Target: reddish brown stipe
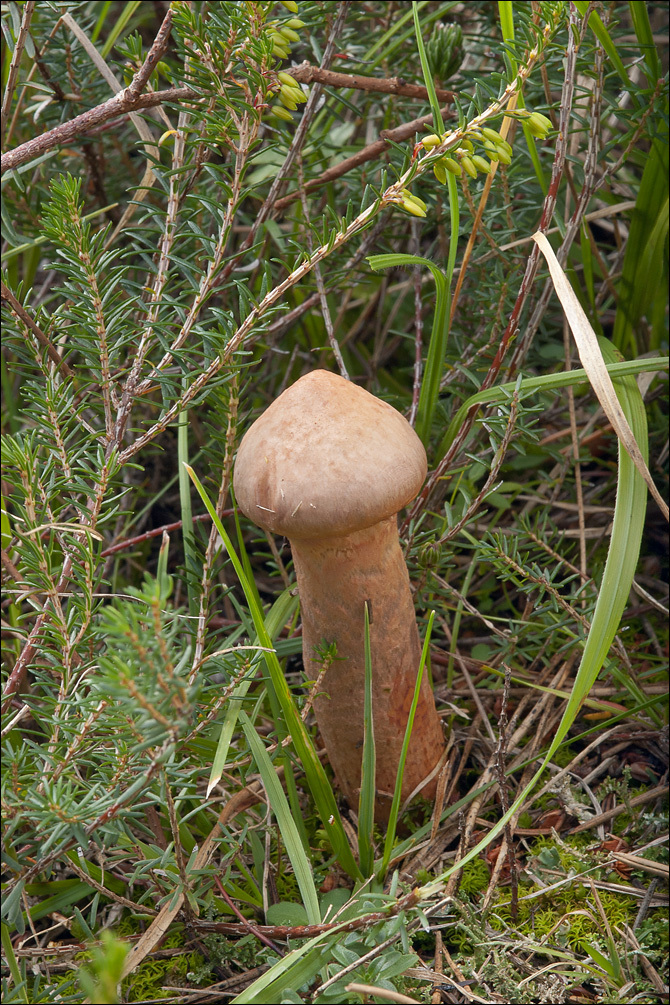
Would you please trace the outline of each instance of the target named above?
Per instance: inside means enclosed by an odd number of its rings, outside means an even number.
[[[383,824],[388,818],[402,744],[420,658],[420,644],[407,571],[398,540],[396,513],[416,496],[426,476],[426,452],[412,428],[398,411],[354,384],[328,371],[318,370],[305,375],[280,395],[251,427],[241,442],[235,466],[234,485],[238,506],[255,524],[290,539],[300,597],[303,626],[303,655],[306,672],[316,678],[319,662],[314,650],[324,642],[337,644],[337,658],[328,669],[313,708],[334,773],[349,804],[357,809],[361,777],[364,689],[364,606],[367,601],[371,616],[370,632],[373,669],[373,711],[376,748],[376,819]],[[404,774],[403,800],[431,773],[444,750],[444,738],[428,679],[424,677]],[[422,789],[422,796],[434,795],[435,778]]]

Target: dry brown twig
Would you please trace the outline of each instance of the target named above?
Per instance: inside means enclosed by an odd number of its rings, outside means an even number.
[[[120,115],[141,109],[159,106],[168,101],[181,101],[194,96],[191,88],[171,88],[164,91],[143,94],[142,91],[168,45],[172,22],[172,12],[168,11],[144,63],[127,88],[120,91],[107,101],[44,133],[31,139],[0,157],[0,169],[3,173],[17,168],[56,147],[68,143],[76,137],[84,134],[92,128]]]

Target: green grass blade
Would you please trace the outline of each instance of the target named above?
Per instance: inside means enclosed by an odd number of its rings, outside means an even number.
[[[242,700],[246,695],[256,675],[257,664],[256,660],[245,676],[234,688],[228,701],[216,751],[213,759],[207,791],[207,798],[220,780],[227,760],[231,740],[237,726],[238,714],[242,704]],[[277,599],[265,618],[265,625],[268,635],[273,643],[282,627],[288,620],[297,607],[297,597],[293,597],[287,588]],[[257,638],[252,643],[252,647],[259,644]]]
[[[132,16],[140,5],[140,0],[128,0],[112,28],[101,50],[101,54],[104,58],[110,53]]]
[[[186,468],[189,462],[188,443],[188,411],[183,409],[178,418],[178,470],[182,532],[189,610],[190,619],[197,619],[199,610],[199,600],[196,580],[198,565],[195,549],[194,528],[190,492],[191,485]],[[185,390],[187,385],[185,377],[181,385]]]
[[[15,987],[14,995],[22,1001],[28,1004],[29,1000],[25,978],[22,975],[15,955],[11,938],[9,928],[5,923],[1,924],[1,932],[2,950]]]
[[[615,635],[628,599],[638,559],[646,512],[647,487],[627,451],[620,447],[616,504],[608,555],[591,626],[571,697],[552,745],[565,735],[601,669]],[[615,380],[615,390],[646,462],[648,458],[648,441],[645,408],[638,388],[633,376]],[[616,350],[606,339],[600,338],[600,345],[606,363],[614,362],[617,357]]]
[[[644,315],[650,322],[660,299],[665,304],[666,284],[662,281],[666,258],[665,247],[668,231],[668,208],[667,181],[669,165],[666,127],[664,136],[655,138],[647,157],[632,217],[619,287],[621,291],[617,308],[612,339],[617,349],[628,355],[637,355],[648,348],[637,345],[636,332]],[[658,349],[659,345],[650,345],[650,349]]]
[[[358,830],[359,861],[362,874],[366,878],[372,874],[374,866],[374,852],[373,837],[376,784],[376,756],[373,717],[372,694],[372,668],[368,603],[365,603],[364,647],[365,663],[364,716],[364,735],[361,771],[361,785],[359,797]]]
[[[385,877],[394,843],[401,798],[402,784],[406,759],[420,693],[421,684],[425,666],[428,658],[430,639],[435,615],[435,611],[431,611],[429,618],[416,680],[413,698],[406,727],[404,739],[399,762],[394,794],[388,822],[383,855],[378,875],[381,881]]]
[[[328,948],[339,940],[338,933],[346,928],[348,920],[337,929],[327,931],[307,941],[286,955],[231,1001],[231,1005],[262,1005],[269,1002],[277,1002],[281,1000],[281,993],[288,987],[296,988],[311,981],[323,966],[323,960],[328,958]]]
[[[436,282],[437,293],[435,313],[422,381],[417,411],[416,432],[426,446],[429,439],[445,362],[450,322],[451,288],[456,259],[460,221],[458,187],[455,176],[447,172],[447,187],[450,211],[450,237],[446,276],[430,265]],[[413,9],[416,41],[421,63],[424,84],[427,90],[433,115],[435,131],[441,135],[445,130],[422,38],[418,4],[413,0]]]
[[[308,837],[299,803],[297,788],[295,781],[293,764],[287,751],[283,750],[279,755],[279,759],[283,762],[285,770],[285,783],[289,799],[305,849],[309,847]],[[262,608],[260,597],[253,576],[253,572],[244,541],[237,509],[235,507],[234,516],[239,554],[248,584],[252,589],[259,609]],[[289,730],[284,718],[281,707],[274,690],[271,686],[267,691],[278,740],[282,741],[289,735]],[[277,628],[277,632],[281,629],[291,614],[287,614],[284,620]],[[293,612],[297,607],[297,598],[290,598],[295,601],[292,607]],[[274,642],[276,633],[272,637]]]
[[[489,845],[526,801],[550,760],[566,736],[600,672],[619,625],[627,601],[638,559],[646,510],[647,488],[643,478],[625,449],[619,443],[619,459],[615,511],[608,553],[599,594],[578,672],[563,715],[541,766],[508,810],[495,824],[486,837],[468,852],[457,865],[450,867],[426,888],[426,893],[439,889],[443,881],[474,858]],[[647,424],[643,400],[633,376],[615,378],[615,387],[620,403],[644,458],[648,458]],[[608,369],[616,358],[616,349],[604,338],[599,342]]]
[[[498,7],[502,37],[505,43],[510,47],[510,51],[504,52],[508,61],[512,79],[518,73],[518,65],[512,49],[515,38],[513,3],[509,0],[498,0]],[[530,157],[539,183],[545,195],[548,189],[548,184],[543,171],[537,149],[535,139],[526,123],[522,121],[521,123]],[[525,108],[523,93],[519,91],[517,97],[517,109]]]
[[[502,37],[506,44],[513,44],[515,37],[513,7],[512,0],[498,0],[498,8]],[[515,58],[511,52],[507,52],[507,57],[509,60],[513,76],[517,76],[518,66]]]
[[[412,0],[412,9],[417,48],[419,54],[425,86],[427,90],[432,113],[435,131],[441,135],[445,131],[439,103],[437,99],[433,78],[429,66],[423,40],[419,15],[419,6],[416,0]]]
[[[188,472],[220,535],[245,595],[260,644],[268,651],[263,654],[269,676],[268,686],[273,688],[278,699],[297,754],[304,770],[307,781],[329,841],[342,868],[355,879],[360,879],[361,875],[350,848],[331,786],[304,724],[297,712],[285,678],[265,626],[262,611],[256,600],[254,589],[250,584],[230,539],[212,503],[194,471],[187,467]]]
[[[477,405],[502,403],[509,399],[516,390],[522,393],[545,390],[556,390],[563,387],[579,385],[588,381],[585,369],[579,368],[573,370],[522,379],[520,382],[515,381],[500,385],[475,394],[468,398],[456,413],[450,424],[438,450],[437,459],[441,459],[452,444],[457,434],[462,427],[469,411]],[[612,378],[645,372],[664,371],[668,369],[668,356],[657,356],[655,357],[607,364],[607,369]]]
[[[648,70],[647,75],[650,86],[654,88],[662,72],[662,68],[660,62],[656,45],[653,38],[653,34],[649,20],[647,4],[630,0],[628,7],[640,48]]]
[[[277,820],[287,853],[291,862],[307,915],[309,924],[319,924],[321,920],[317,894],[313,878],[311,865],[305,853],[304,847],[285,794],[278,779],[272,762],[261,740],[245,712],[240,710],[240,720],[262,779],[268,798],[270,806]]]

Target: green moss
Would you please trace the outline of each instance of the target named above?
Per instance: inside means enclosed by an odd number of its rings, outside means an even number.
[[[125,1000],[130,1003],[140,1003],[144,1001],[173,997],[174,992],[164,990],[164,985],[181,985],[186,983],[189,972],[200,975],[200,980],[208,979],[211,972],[203,967],[205,962],[201,954],[194,952],[181,954],[165,959],[145,960],[124,983],[124,991],[127,996]],[[163,942],[161,948],[165,949],[178,948],[183,945],[183,932],[177,931],[168,936]]]
[[[492,927],[503,932],[507,926],[512,926],[538,940],[548,938],[551,943],[580,949],[583,943],[598,943],[604,936],[605,927],[596,904],[592,902],[592,896],[577,879],[574,884],[557,889],[536,901],[519,901],[517,920],[512,919],[509,891],[499,891],[489,920]],[[614,929],[633,922],[637,906],[629,897],[605,891],[599,891],[600,902],[610,927]]]
[[[464,865],[462,876],[459,887],[461,894],[465,894],[471,897],[487,889],[490,881],[490,871],[485,861],[481,858],[477,857]]]
[[[569,746],[565,747],[561,747],[557,750],[552,759],[552,763],[553,763],[562,768],[567,766],[574,759],[576,752]]]

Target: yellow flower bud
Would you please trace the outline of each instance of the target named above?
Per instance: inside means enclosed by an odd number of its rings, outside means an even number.
[[[481,171],[486,174],[490,173],[490,162],[483,157],[479,155],[473,155],[472,160],[476,167]]]
[[[434,175],[438,181],[442,184],[446,184],[447,176],[447,172],[442,160],[438,160],[433,167],[433,171]]]
[[[292,18],[285,23],[286,26],[295,30],[305,27],[305,22],[298,18]]]
[[[442,142],[441,137],[435,134],[430,134],[423,137],[421,141],[422,145],[427,149],[431,149],[438,146]]]
[[[497,145],[500,139],[503,139],[498,132],[493,129],[489,127],[483,127],[481,131],[484,138]]]
[[[403,198],[401,205],[408,212],[412,215],[417,217],[424,218],[426,217],[426,211],[411,198]]]
[[[462,169],[459,163],[454,159],[450,157],[447,157],[442,160],[447,171],[459,178],[462,174]]]
[[[289,87],[296,87],[296,83],[295,78],[291,75],[281,70],[277,75],[280,82],[284,84]]]
[[[278,94],[279,99],[284,106],[292,111],[295,111],[297,107],[297,102],[295,99],[295,92],[293,88],[289,88],[282,84]]]
[[[288,90],[292,91],[291,96],[298,104],[305,103],[307,99],[302,89],[298,85],[294,85],[293,87]]]
[[[543,140],[552,127],[551,120],[547,117],[538,112],[533,112],[527,120],[528,127],[532,135]]]
[[[459,147],[464,150],[468,153],[473,153],[474,149],[472,142],[468,138],[463,139]]]
[[[292,13],[298,13],[299,8],[297,3],[293,0],[279,0],[285,8]]]
[[[279,32],[289,43],[293,42],[297,42],[300,40],[300,36],[292,29],[282,24],[279,28]]]
[[[427,209],[427,204],[419,197],[405,188],[402,192],[403,199],[409,199],[413,201],[419,205],[424,211]]]
[[[465,155],[461,157],[461,165],[468,175],[474,179],[477,177],[477,170],[473,161],[469,156]]]
[[[273,105],[270,109],[271,114],[272,114],[278,118],[288,122],[292,122],[293,118],[290,112],[285,108],[280,105]]]

